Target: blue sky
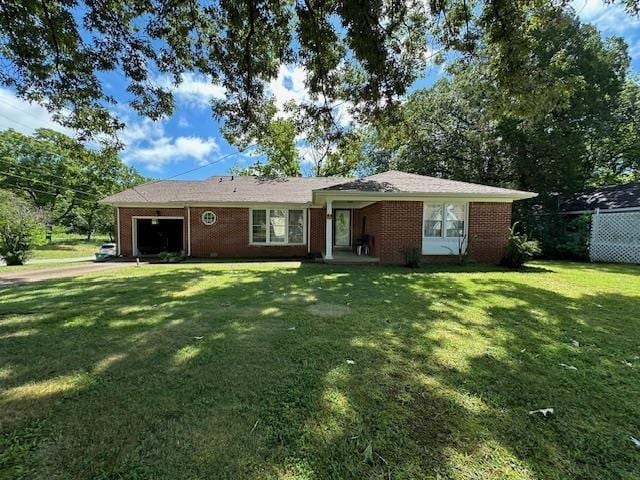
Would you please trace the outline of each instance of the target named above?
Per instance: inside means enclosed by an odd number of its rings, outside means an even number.
[[[211,162],[215,163],[178,178],[205,178],[212,175],[227,174],[232,166],[243,166],[251,163],[256,159],[247,153],[239,153],[235,147],[229,145],[221,135],[218,123],[213,119],[210,105],[211,99],[222,98],[225,93],[223,88],[212,84],[204,77],[191,74],[185,75],[182,84],[174,90],[176,108],[173,116],[156,123],[138,116],[125,104],[127,100],[122,79],[115,74],[110,74],[104,78],[106,90],[124,102],[116,106],[115,111],[127,125],[121,136],[126,146],[121,155],[126,163],[132,165],[145,175],[157,178],[167,178]],[[600,0],[575,0],[572,5],[583,21],[595,24],[605,36],[620,35],[626,39],[632,59],[632,70],[640,73],[640,20],[628,16],[620,6],[604,6]],[[32,133],[35,128],[44,127],[65,130],[53,122],[44,109],[16,98],[10,90],[0,87],[0,130],[12,128],[25,133]],[[278,77],[268,84],[279,108],[289,100],[302,101],[309,99],[304,84],[304,70],[291,65],[281,67]],[[440,67],[432,66],[425,71],[424,77],[417,81],[414,88],[430,85],[440,73]],[[351,121],[346,106],[338,106],[340,121],[347,124]],[[302,151],[304,159],[307,153]]]

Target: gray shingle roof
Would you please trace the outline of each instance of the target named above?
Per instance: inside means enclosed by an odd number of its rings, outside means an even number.
[[[565,201],[561,204],[561,210],[566,212],[587,211],[592,211],[598,208],[602,210],[607,210],[621,208],[640,208],[640,182],[636,183],[591,188],[577,194],[572,198]]]
[[[484,185],[413,174],[393,170],[386,172],[325,187],[322,191],[342,191],[382,193],[394,192],[399,193],[440,194],[496,195],[519,196],[530,193],[528,196],[536,196],[533,193]]]
[[[405,173],[397,171],[390,171],[358,179],[339,177],[267,177],[237,176],[213,177],[203,180],[178,181],[174,180],[150,182],[105,198],[101,203],[114,204],[140,204],[149,203],[156,204],[198,202],[235,203],[280,203],[307,204],[312,202],[313,192],[322,193],[344,193],[348,192],[379,193],[445,194],[458,195],[494,195],[518,198],[525,198],[536,195],[526,192]]]
[[[101,202],[109,204],[144,203],[182,203],[186,202],[255,203],[310,203],[312,199],[312,190],[349,180],[343,177],[285,177],[273,178],[246,176],[223,177],[212,177],[205,180],[195,180],[183,181],[175,180],[150,182],[105,198]]]

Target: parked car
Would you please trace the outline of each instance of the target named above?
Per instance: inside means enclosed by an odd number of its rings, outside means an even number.
[[[117,248],[116,243],[103,243],[98,251],[95,255],[97,261],[104,261],[110,258],[117,256]]]

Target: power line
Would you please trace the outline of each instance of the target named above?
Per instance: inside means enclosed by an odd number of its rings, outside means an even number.
[[[31,130],[35,130],[36,129],[32,126],[27,125],[23,123],[9,117],[1,113],[0,112],[0,116],[4,117],[5,119],[10,121],[14,123],[22,126]]]
[[[58,193],[50,191],[38,189],[37,188],[18,185],[13,186],[21,191],[25,191],[27,192],[32,191],[46,194],[55,196]],[[97,203],[95,200],[93,201],[86,199],[78,199],[76,198],[72,201],[79,204],[92,204]]]
[[[40,118],[35,114],[31,112],[22,109],[5,100],[1,99],[0,98],[0,103],[10,107],[19,112],[30,116],[35,119],[39,120],[43,120]],[[39,107],[45,109],[39,105],[38,105]]]
[[[65,177],[51,173],[47,172],[42,172],[40,168],[33,166],[29,166],[18,163],[11,162],[5,159],[1,158],[0,157],[0,161],[4,161],[6,165],[13,167],[34,171],[40,174],[44,174],[52,177],[59,178],[65,180]],[[79,186],[92,186],[88,183],[83,183]]]
[[[70,187],[66,187],[41,180],[37,179],[33,179],[24,176],[2,171],[0,171],[0,175],[7,175],[28,180],[33,182],[37,182],[58,188],[76,192],[82,194],[89,196],[93,198],[99,198],[104,195],[99,192],[98,191],[98,195],[92,194],[82,191]]]

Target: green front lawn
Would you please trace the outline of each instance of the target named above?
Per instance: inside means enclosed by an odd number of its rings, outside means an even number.
[[[94,255],[98,250],[101,244],[107,241],[106,237],[99,236],[88,241],[84,236],[72,234],[61,234],[55,233],[51,244],[47,243],[42,245],[36,246],[29,260],[56,259],[85,257]]]
[[[497,479],[638,478],[640,453],[629,437],[640,437],[640,267],[541,262],[521,273],[477,266],[432,268],[415,271],[397,268],[283,264],[279,266],[218,264],[135,266],[78,278],[0,289],[0,478],[185,479],[403,479],[426,478]],[[530,409],[555,408],[553,416],[529,415]]]

